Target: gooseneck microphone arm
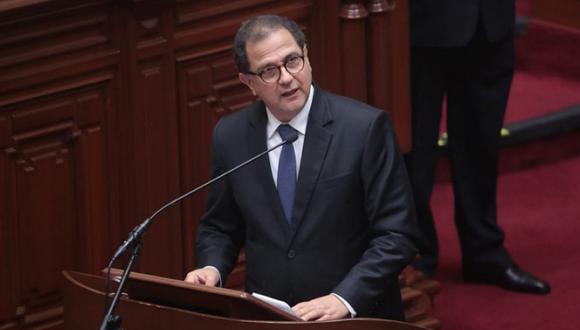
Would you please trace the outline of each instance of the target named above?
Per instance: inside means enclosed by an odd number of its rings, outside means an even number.
[[[128,275],[131,271],[134,261],[138,256],[142,245],[141,238],[156,216],[164,210],[169,207],[200,190],[210,185],[237,170],[253,162],[277,148],[288,143],[292,143],[298,139],[298,134],[293,132],[287,139],[276,145],[262,152],[227,171],[199,186],[172,200],[162,206],[149,217],[130,232],[129,236],[117,250],[111,259],[107,267],[108,271],[106,280],[105,305],[106,310],[109,294],[108,290],[110,277],[110,270],[115,260],[129,249],[130,247],[133,251],[127,266],[120,281],[112,301],[101,323],[100,330],[121,330],[121,322],[119,317],[112,314],[119,300],[121,291]]]

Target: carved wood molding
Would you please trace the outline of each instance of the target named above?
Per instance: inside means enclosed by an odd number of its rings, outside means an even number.
[[[377,14],[392,11],[396,9],[396,0],[369,0],[367,3],[367,8],[369,13],[373,14]]]
[[[368,12],[363,2],[364,1],[343,1],[340,10],[340,14],[339,16],[343,19],[352,20],[356,20],[363,19],[368,17]]]
[[[54,0],[2,0],[4,1],[0,1],[0,12],[3,12],[18,9],[24,8],[40,4],[47,3]]]
[[[93,270],[103,263],[103,251],[93,250],[103,244],[106,237],[109,210],[103,181],[107,176],[107,153],[106,118],[110,109],[108,98],[111,90],[109,85],[101,83],[28,100],[4,108],[0,114],[0,146],[4,151],[2,175],[8,178],[0,194],[9,198],[12,209],[1,211],[3,228],[7,230],[11,238],[7,243],[11,251],[19,251],[17,258],[11,257],[8,267],[0,272],[10,271],[9,282],[11,287],[19,289],[6,294],[16,311],[9,318],[23,327],[62,325],[62,304],[60,272],[63,268],[71,268]],[[3,313],[0,323],[6,320],[7,314]]]

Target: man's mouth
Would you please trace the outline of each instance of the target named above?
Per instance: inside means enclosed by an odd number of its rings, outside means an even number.
[[[297,87],[296,89],[293,89],[287,92],[281,94],[283,98],[284,97],[289,97],[294,95],[298,91]]]

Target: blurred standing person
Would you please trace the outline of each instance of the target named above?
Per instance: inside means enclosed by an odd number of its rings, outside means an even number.
[[[550,290],[548,283],[524,271],[517,266],[504,246],[504,233],[497,222],[497,198],[498,155],[500,134],[514,70],[514,39],[515,5],[513,0],[410,0],[411,39],[412,129],[413,149],[406,159],[413,189],[422,241],[419,246],[421,257],[413,265],[430,277],[435,271],[438,259],[438,240],[430,205],[437,155],[437,142],[444,98],[447,106],[448,153],[450,162],[455,203],[455,221],[461,244],[463,276],[465,280],[489,283],[516,291],[540,294],[547,294]]]

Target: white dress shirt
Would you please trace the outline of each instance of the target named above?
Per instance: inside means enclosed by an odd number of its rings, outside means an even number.
[[[314,91],[314,87],[311,86],[309,95],[304,106],[290,122],[284,123],[280,121],[266,108],[268,120],[266,130],[267,148],[269,149],[282,142],[282,139],[277,132],[278,127],[283,124],[288,124],[298,132],[298,139],[292,143],[294,149],[296,162],[296,174],[298,179],[298,177],[301,161],[301,157],[303,148],[309,114],[312,103]],[[282,148],[277,148],[269,153],[269,160],[274,181],[277,187],[277,177],[280,154]]]

